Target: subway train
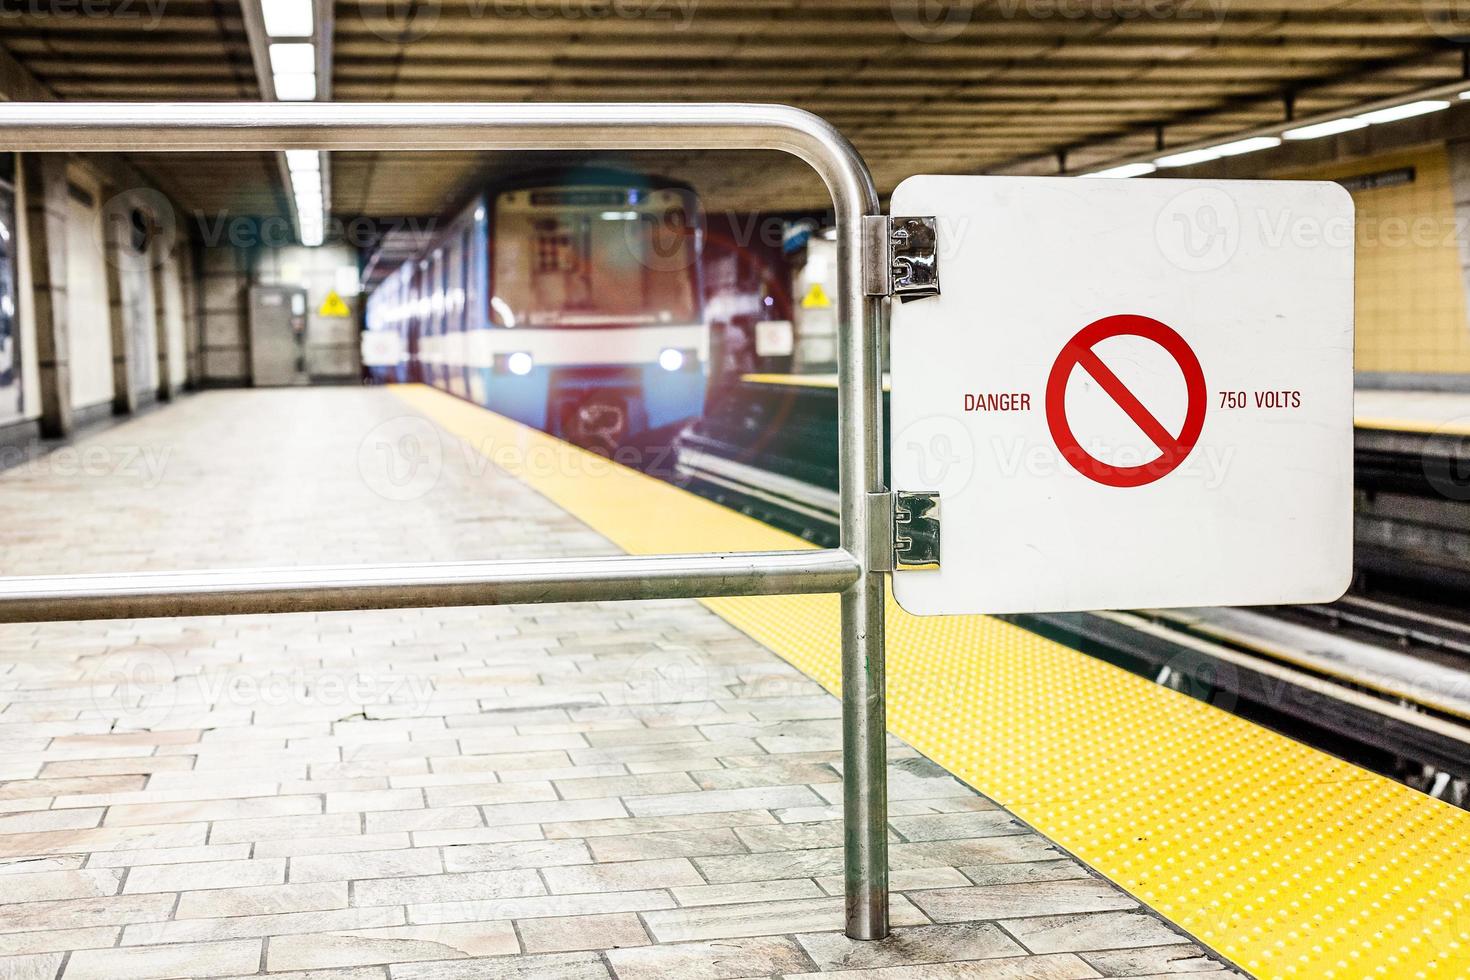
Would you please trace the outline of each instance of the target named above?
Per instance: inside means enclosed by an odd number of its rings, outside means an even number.
[[[373,291],[366,304],[366,329],[396,334],[397,363],[371,369],[375,380],[425,382],[531,426],[588,447],[611,450],[670,433],[703,411],[709,354],[702,279],[703,216],[691,187],[660,178],[605,171],[566,171],[551,176],[499,182],[483,189],[450,218],[422,253],[400,266]]]

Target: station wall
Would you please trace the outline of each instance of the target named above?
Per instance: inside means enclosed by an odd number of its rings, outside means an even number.
[[[115,267],[117,289],[112,298],[114,305],[114,344],[120,340],[127,353],[124,375],[114,383],[127,383],[134,404],[145,403],[156,395],[159,381],[158,362],[158,305],[155,301],[152,263],[154,259],[151,244],[144,238],[135,237],[124,215],[105,223],[105,232],[111,239],[107,244],[106,261]]]
[[[1408,149],[1280,175],[1297,178],[1338,180],[1350,189],[1357,209],[1356,286],[1356,369],[1360,386],[1470,388],[1470,310],[1466,309],[1470,273],[1470,143],[1452,142]]]
[[[360,333],[358,259],[354,250],[339,246],[312,248],[290,246],[264,250],[257,267],[256,283],[262,285],[300,285],[307,290],[307,321],[306,354],[308,374],[313,381],[329,382],[356,381],[360,376]],[[328,299],[334,292],[346,308],[346,315],[323,312]]]
[[[30,248],[28,223],[25,219],[28,205],[26,182],[20,178],[18,160],[12,153],[12,159],[16,159],[14,189],[16,204],[15,208],[17,295],[17,318],[19,330],[22,400],[18,422],[33,423],[41,417],[41,399],[36,317],[33,303],[29,301],[34,293],[34,280],[30,264]],[[12,423],[12,419],[2,419],[0,424]]]
[[[65,276],[66,288],[66,324],[70,362],[70,388],[73,411],[82,419],[108,412],[114,397],[111,315],[98,184],[77,167],[69,167],[66,176]]]
[[[331,383],[356,382],[360,377],[360,305],[357,252],[343,245],[312,248],[287,246],[246,249],[230,247],[205,248],[202,255],[202,319],[201,354],[203,383],[213,386],[247,386],[251,384],[249,292],[253,285],[303,287],[307,292],[306,359],[307,377],[313,382]],[[322,312],[330,295],[336,293],[348,309],[345,317]]]
[[[195,379],[190,357],[194,299],[189,242],[174,235],[174,213],[155,214],[174,206],[130,171],[113,172],[105,159],[13,155],[14,230],[15,322],[20,364],[20,412],[0,412],[0,443],[13,444],[43,434],[63,434],[76,425],[166,397]],[[145,203],[140,212],[133,203],[140,189]]]

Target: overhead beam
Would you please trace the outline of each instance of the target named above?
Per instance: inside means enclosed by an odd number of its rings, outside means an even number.
[[[0,46],[0,98],[10,101],[40,102],[57,100],[56,94],[44,85],[7,50]]]

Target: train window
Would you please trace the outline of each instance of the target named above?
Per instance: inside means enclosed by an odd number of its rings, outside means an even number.
[[[644,194],[619,188],[587,188],[570,191],[507,192],[496,199],[491,317],[495,325],[590,327],[656,323],[699,322],[697,208],[690,193],[674,190]]]

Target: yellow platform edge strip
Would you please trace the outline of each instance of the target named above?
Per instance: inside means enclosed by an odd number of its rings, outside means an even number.
[[[888,705],[891,731],[997,802],[1196,938],[1260,978],[1470,977],[1470,814],[1008,623],[982,616],[919,618],[889,602],[888,611]],[[450,395],[423,386],[400,386],[395,395],[631,554],[798,549],[806,542],[636,471],[620,467]],[[834,596],[705,599],[705,605],[831,690],[840,693],[838,606]]]
[[[1470,425],[1451,421],[1442,422],[1420,419],[1366,417],[1360,416],[1355,419],[1355,428],[1379,431],[1386,431],[1449,437],[1470,436]]]

